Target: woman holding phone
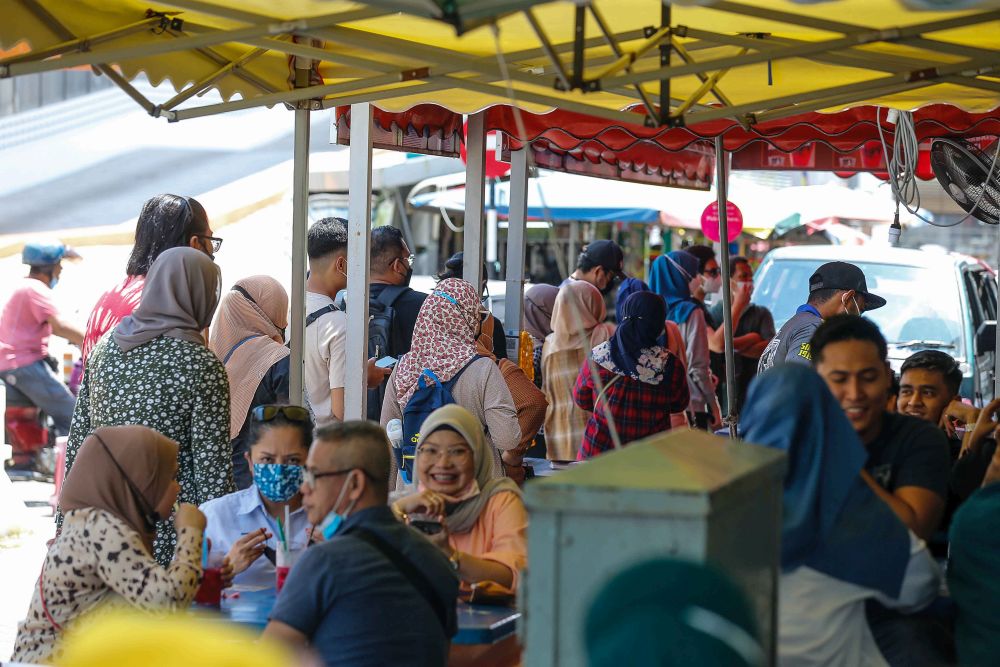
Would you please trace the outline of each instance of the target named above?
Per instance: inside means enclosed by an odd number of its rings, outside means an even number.
[[[518,486],[508,478],[496,478],[493,471],[494,459],[485,441],[482,426],[468,410],[454,403],[435,410],[424,422],[414,464],[419,492],[396,500],[391,507],[399,519],[427,533],[429,538],[449,559],[461,580],[463,595],[474,595],[477,590],[487,591],[491,595],[514,595],[526,560],[526,540],[527,515]]]

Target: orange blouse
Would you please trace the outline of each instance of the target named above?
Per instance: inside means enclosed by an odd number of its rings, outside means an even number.
[[[460,534],[451,534],[450,541],[453,548],[476,557],[494,561],[507,566],[513,573],[513,583],[509,591],[512,595],[516,590],[519,582],[520,572],[526,565],[527,556],[526,539],[526,531],[528,520],[526,509],[520,497],[511,492],[500,492],[490,498],[471,530]],[[462,590],[468,593],[469,583],[462,581]]]

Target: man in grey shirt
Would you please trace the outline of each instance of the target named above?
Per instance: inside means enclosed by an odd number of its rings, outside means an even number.
[[[457,632],[456,607],[459,585],[456,572],[442,552],[415,530],[397,521],[386,502],[390,463],[389,444],[383,431],[373,423],[356,421],[319,428],[308,457],[302,500],[310,522],[324,534],[325,542],[307,549],[293,568],[279,596],[263,635],[299,649],[309,644],[327,665],[377,666],[392,665],[420,667],[446,664],[450,638]]]
[[[851,264],[837,261],[824,264],[813,273],[809,280],[809,295],[807,303],[798,308],[795,315],[786,322],[772,339],[760,357],[757,373],[762,373],[774,366],[784,363],[812,364],[812,357],[810,343],[813,334],[825,319],[840,314],[860,315],[864,312],[880,308],[886,304],[885,299],[868,292],[865,277],[861,269]]]

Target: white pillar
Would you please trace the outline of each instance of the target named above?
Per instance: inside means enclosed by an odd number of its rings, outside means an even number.
[[[509,201],[506,274],[505,307],[505,325],[509,348],[513,341],[515,353],[519,348],[520,334],[523,327],[523,302],[526,244],[528,166],[527,149],[511,151],[510,194]],[[510,357],[516,364],[518,357],[516,353]]]
[[[304,386],[304,355],[306,262],[308,214],[310,120],[311,111],[307,109],[295,109],[294,116],[293,171],[292,262],[290,329],[290,350],[289,401],[294,404],[305,405]]]
[[[349,194],[347,319],[344,420],[365,419],[367,407],[367,353],[368,293],[371,223],[372,141],[373,107],[368,103],[351,104]]]
[[[482,281],[484,208],[485,164],[486,150],[485,111],[468,116],[467,154],[465,200],[463,278],[473,284],[478,292]]]

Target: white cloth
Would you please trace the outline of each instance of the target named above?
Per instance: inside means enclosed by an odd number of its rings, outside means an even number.
[[[347,328],[346,314],[342,311],[337,310],[325,314],[306,328],[304,350],[304,378],[307,398],[318,428],[336,421],[332,413],[330,390],[345,387],[346,334]],[[308,315],[334,303],[332,299],[325,295],[306,291],[306,314]]]
[[[205,502],[200,508],[207,520],[205,534],[211,540],[213,552],[228,553],[233,544],[246,534],[263,527],[273,535],[266,544],[277,551],[279,545],[277,523],[267,512],[256,486],[251,487]],[[275,582],[275,567],[262,555],[244,571],[234,577],[233,585],[262,586],[273,586]],[[289,515],[291,527],[289,538],[290,551],[302,553],[308,542],[307,530],[310,526],[304,508],[300,508]]]
[[[931,603],[939,592],[941,573],[922,541],[910,532],[911,552],[899,597],[892,599],[876,591],[836,579],[805,566],[781,575],[779,583],[778,663],[780,667],[842,666],[847,667],[886,667],[887,663],[877,647],[866,620],[865,599],[874,598],[887,607],[906,612],[914,612]]]

